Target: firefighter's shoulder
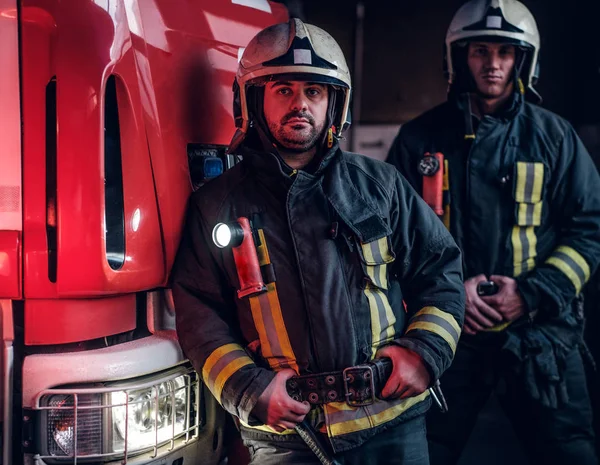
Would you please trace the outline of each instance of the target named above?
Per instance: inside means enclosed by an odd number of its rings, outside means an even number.
[[[444,127],[454,124],[461,115],[455,104],[451,102],[444,102],[426,111],[418,116],[403,124],[400,129],[401,135],[408,135],[415,137],[430,138],[432,134],[436,134]]]
[[[387,191],[394,184],[396,175],[395,170],[391,170],[389,164],[384,162],[358,153],[342,151],[342,157],[346,164],[350,177],[355,184],[364,182],[371,183],[380,184],[383,189]]]
[[[564,118],[546,109],[532,103],[526,102],[522,110],[523,118],[521,118],[521,134],[522,138],[533,137],[540,139],[547,149],[553,149],[570,133],[574,130],[571,124]]]
[[[243,188],[243,181],[249,172],[243,163],[238,163],[217,177],[206,182],[193,193],[190,198],[190,203],[195,204],[199,209],[207,214],[216,213],[233,191],[237,189]]]

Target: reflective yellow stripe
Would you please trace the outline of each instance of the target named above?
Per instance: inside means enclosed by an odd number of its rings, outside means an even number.
[[[541,215],[543,202],[540,202],[534,203],[518,203],[517,209],[517,225],[522,226],[539,226],[541,223]],[[530,213],[531,217],[527,214]]]
[[[202,376],[207,386],[219,402],[221,401],[221,393],[225,384],[230,377],[242,367],[253,364],[253,361],[246,354],[243,348],[237,344],[232,343],[220,347],[214,350],[207,359],[202,370]],[[219,367],[217,366],[224,362],[225,366]],[[216,371],[214,367],[218,367]]]
[[[283,435],[296,434],[295,430],[291,429],[286,429],[281,432],[279,432],[275,430],[271,427],[267,425],[251,426],[244,422],[240,420],[240,423],[245,427],[250,428],[256,430],[267,432],[273,434]]]
[[[412,317],[413,319],[419,316],[424,315],[431,315],[439,317],[443,319],[449,323],[455,330],[459,334],[461,333],[461,329],[454,316],[437,308],[432,306],[428,306],[421,309]]]
[[[445,158],[444,162],[443,183],[442,190],[447,191],[449,190],[449,169],[448,160],[446,159]]]
[[[589,265],[583,256],[574,249],[570,247],[566,246],[559,246],[556,250],[557,252],[561,252],[568,256],[580,267],[584,274],[584,282],[586,282],[590,279],[591,271]]]
[[[569,279],[575,287],[577,294],[581,291],[583,284],[573,269],[562,260],[558,258],[554,257],[549,257],[545,262],[554,266],[564,273]]]
[[[375,262],[371,248],[369,243],[361,243],[361,247],[363,252],[363,256],[366,263],[371,265],[375,264]]]
[[[221,394],[225,384],[230,377],[241,368],[248,365],[253,364],[252,360],[248,357],[242,357],[234,360],[224,367],[224,368],[219,374],[213,384],[211,391],[217,400],[221,400]]]
[[[535,268],[536,264],[537,250],[537,238],[534,227],[526,227],[514,226],[512,232],[511,238],[513,247],[513,254],[514,276],[516,277],[525,272],[530,271]]]
[[[407,333],[413,330],[424,330],[436,334],[444,339],[450,347],[454,355],[457,343],[452,335],[445,329],[433,323],[427,322],[414,322],[409,325],[406,332]]]
[[[444,213],[442,219],[443,223],[447,230],[450,230],[450,204],[449,202],[451,198],[447,197],[447,202],[444,206]],[[449,166],[448,161],[446,158],[444,161],[443,185],[443,191],[449,191],[450,186],[449,185]]]
[[[517,162],[517,177],[515,191],[515,200],[518,202],[525,202],[525,188],[527,176],[527,164],[523,162]]]
[[[447,342],[453,353],[455,352],[461,332],[460,326],[452,315],[433,306],[429,306],[422,309],[413,315],[406,330],[406,334],[413,330],[423,330],[431,332],[441,337]]]
[[[297,362],[284,321],[275,282],[266,285],[267,289],[266,293],[253,296],[249,298],[252,315],[255,327],[258,333],[261,346],[262,355],[267,361],[273,370],[278,371],[284,368],[290,368],[299,373]],[[263,230],[259,228],[258,233],[260,240],[260,245],[257,249],[260,266],[271,264],[265,236]]]
[[[513,255],[514,275],[515,277],[519,276],[522,272],[522,261],[523,251],[522,244],[520,238],[520,227],[514,226],[512,231],[512,235]]]
[[[267,335],[264,320],[263,322],[262,309],[258,296],[249,297],[249,302],[251,307],[251,311],[255,327],[258,333],[260,342],[261,352],[262,355],[267,361],[273,359],[273,351],[271,348],[270,341]]]
[[[533,163],[534,167],[534,182],[531,201],[532,203],[536,203],[541,201],[542,190],[544,177],[544,164],[537,162]]]
[[[361,248],[363,253],[363,257],[366,264],[371,265],[380,265],[385,263],[389,263],[394,261],[394,256],[391,254],[388,242],[388,237],[386,236],[375,241],[366,243],[361,243]],[[381,257],[376,259],[372,249],[374,246]]]
[[[482,331],[494,332],[498,332],[503,330],[507,328],[512,322],[513,321],[508,321],[510,322],[505,322],[498,325],[494,326],[490,328],[483,328]]]
[[[534,230],[534,227],[527,227],[526,230],[526,235],[528,242],[528,246],[526,255],[524,258],[526,259],[527,271],[529,271],[535,268],[535,264],[537,255],[537,237]]]
[[[260,245],[257,248],[257,253],[259,260],[260,267],[271,263],[270,258],[266,244],[264,233],[263,229],[258,229],[258,233],[260,241]]]
[[[388,242],[388,237],[383,237],[385,238],[382,238],[377,241],[377,245],[379,249],[380,254],[385,264],[394,261],[394,258],[390,252],[390,250]]]
[[[368,300],[370,310],[371,320],[371,330],[372,352],[372,358],[374,358],[377,350],[379,346],[381,331],[381,324],[379,314],[379,310],[375,298],[374,294],[371,288],[368,285],[364,292]]]
[[[389,402],[383,401],[379,401],[368,407],[356,408],[349,410],[343,408],[339,408],[339,405],[346,405],[339,403],[325,404],[324,409],[327,425],[328,433],[330,437],[339,436],[373,428],[388,422],[396,418],[415,405],[423,401],[430,395],[428,390],[417,396],[405,399]],[[334,412],[337,418],[343,420],[333,423],[327,421]],[[376,413],[370,413],[378,407],[385,409]],[[389,408],[385,408],[386,404],[391,405]]]
[[[572,283],[578,294],[589,279],[590,275],[590,268],[586,260],[573,248],[566,246],[559,246],[545,262],[554,266],[564,273]]]
[[[374,357],[378,348],[393,339],[395,335],[395,330],[394,326],[396,318],[392,310],[386,295],[383,291],[367,283],[364,292],[368,300],[371,318],[371,333],[372,357]]]
[[[277,371],[283,368],[290,368],[294,370],[298,373],[299,371],[295,355],[293,351],[283,317],[275,283],[269,283],[267,286],[267,292],[259,295],[250,297],[250,305],[255,326],[258,333],[262,351],[262,355],[267,361],[272,369]]]

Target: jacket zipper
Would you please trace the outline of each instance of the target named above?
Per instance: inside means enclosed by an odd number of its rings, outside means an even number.
[[[286,213],[289,231],[292,242],[297,267],[300,280],[300,284],[302,288],[302,292],[309,329],[310,347],[309,362],[313,360],[316,366],[317,373],[320,372],[320,363],[317,354],[316,345],[314,339],[313,325],[311,319],[309,311],[309,307],[306,295],[306,288],[304,281],[302,270],[301,270],[296,241],[291,226],[289,210],[290,204],[289,205],[290,196],[295,180],[294,181],[288,191],[286,202]],[[294,169],[290,177],[298,171]]]

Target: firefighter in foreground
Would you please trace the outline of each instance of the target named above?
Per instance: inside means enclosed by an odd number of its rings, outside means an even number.
[[[433,411],[427,422],[431,461],[434,465],[456,463],[475,423],[478,414],[494,388],[526,452],[533,464],[596,464],[590,403],[585,381],[582,344],[583,319],[580,292],[596,268],[600,255],[600,179],[592,162],[570,123],[524,99],[539,100],[535,87],[540,39],[534,18],[524,5],[514,0],[475,0],[464,5],[454,16],[446,37],[446,55],[450,86],[448,101],[402,127],[387,160],[396,166],[437,212],[463,251],[466,299],[465,325],[454,363],[442,380],[450,411],[445,417]]]
[[[187,355],[224,408],[240,420],[242,436],[255,464],[320,463],[292,428],[304,420],[336,460],[345,464],[394,463],[429,464],[423,418],[432,401],[428,389],[452,361],[463,319],[464,297],[459,249],[441,223],[409,185],[389,165],[340,150],[337,139],[347,123],[351,80],[342,52],[331,36],[321,29],[295,19],[260,31],[243,53],[234,87],[234,112],[239,129],[229,150],[243,155],[243,162],[199,190],[191,199],[187,225],[175,268],[173,284],[179,339]]]

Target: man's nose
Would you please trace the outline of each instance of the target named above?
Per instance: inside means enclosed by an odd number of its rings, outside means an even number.
[[[292,99],[291,104],[291,106],[292,110],[299,111],[305,110],[308,108],[307,103],[308,103],[307,98],[304,94],[300,92],[301,93],[296,93]]]
[[[487,60],[486,64],[488,68],[494,69],[498,69],[500,66],[500,58],[498,54],[496,53],[490,53]]]

